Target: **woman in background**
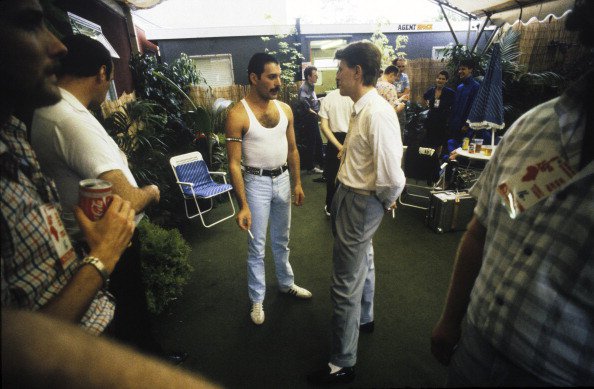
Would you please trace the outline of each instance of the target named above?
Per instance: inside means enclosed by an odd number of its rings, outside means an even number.
[[[455,99],[455,91],[445,86],[449,78],[449,74],[446,70],[439,72],[436,81],[436,85],[428,89],[423,96],[429,109],[429,111],[425,125],[426,131],[427,129],[424,145],[437,149],[444,145],[447,140],[447,125],[453,103]]]

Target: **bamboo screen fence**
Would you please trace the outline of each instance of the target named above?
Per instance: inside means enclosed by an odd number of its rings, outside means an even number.
[[[587,52],[587,48],[578,44],[578,33],[565,30],[565,25],[566,17],[558,19],[551,16],[544,21],[525,24],[517,22],[510,28],[521,31],[520,46],[521,55],[519,61],[529,72],[558,71],[572,66]]]

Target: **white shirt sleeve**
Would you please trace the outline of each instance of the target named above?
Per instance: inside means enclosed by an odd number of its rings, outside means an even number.
[[[374,166],[377,173],[375,186],[377,196],[385,208],[389,208],[392,203],[394,203],[404,188],[406,180],[401,166],[401,162],[403,154],[403,148],[400,131],[400,127],[394,111],[389,112],[385,111],[379,111],[374,114],[371,120],[370,127],[370,135],[374,152]]]
[[[95,178],[105,172],[112,170],[122,169],[118,163],[121,159],[119,153],[119,149],[113,147],[106,142],[113,141],[109,138],[101,137],[97,132],[87,127],[88,123],[82,122],[76,117],[64,119],[54,127],[55,134],[53,146],[57,154],[62,157],[67,165],[81,177]]]
[[[318,113],[320,117],[324,118],[325,119],[329,119],[328,104],[327,96],[326,95],[321,101],[320,109]]]

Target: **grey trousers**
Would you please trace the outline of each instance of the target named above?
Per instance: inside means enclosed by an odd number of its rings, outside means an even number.
[[[379,200],[373,195],[368,196],[355,193],[340,185],[335,194],[332,205],[333,231],[334,238],[333,255],[333,277],[331,291],[331,298],[333,305],[332,328],[332,347],[330,362],[336,366],[345,367],[354,366],[356,362],[359,327],[361,318],[362,302],[366,281],[371,288],[374,277],[372,238],[380,224],[384,213],[383,207]],[[373,289],[365,297],[366,310],[372,309]]]

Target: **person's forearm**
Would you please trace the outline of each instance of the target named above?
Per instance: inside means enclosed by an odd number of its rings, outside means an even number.
[[[297,149],[289,150],[288,157],[288,163],[292,182],[294,187],[298,185],[301,186],[300,166],[300,162],[299,155]]]
[[[151,203],[158,200],[158,191],[154,185],[149,185],[142,188],[137,188],[131,185],[123,173],[119,170],[112,170],[99,175],[99,178],[108,181],[112,184],[112,193],[117,195],[130,202],[133,209],[138,213],[142,211]]]
[[[231,183],[234,189],[235,195],[241,209],[248,206],[247,199],[245,192],[245,190],[243,178],[240,165],[236,164],[230,164],[229,168]]]
[[[214,388],[215,386],[199,376],[179,369],[105,338],[93,336],[74,326],[36,313],[2,309],[2,379],[3,387],[51,388],[131,388]]]
[[[467,231],[463,236],[459,246],[456,258],[444,309],[441,319],[458,327],[461,324],[470,300],[470,294],[481,267],[486,230],[474,216],[470,223]]]
[[[157,196],[154,191],[152,186],[147,186],[133,190],[129,199],[132,207],[136,213],[140,213],[142,211],[153,202],[157,201]],[[119,195],[126,199],[122,194]]]
[[[90,265],[84,265],[78,271],[70,280],[68,284],[61,290],[59,294],[52,299],[47,304],[40,308],[40,311],[47,314],[62,320],[71,322],[78,323],[84,315],[93,299],[99,290],[103,285],[103,280],[97,269]]]
[[[331,130],[328,125],[327,119],[322,118],[321,123],[321,129],[324,135],[330,143],[331,143],[339,150],[341,149],[342,145],[335,136],[333,132]]]

